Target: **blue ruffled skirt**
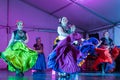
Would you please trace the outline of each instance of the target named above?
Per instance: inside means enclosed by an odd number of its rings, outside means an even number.
[[[38,57],[36,63],[33,67],[32,69],[37,70],[45,70],[46,69],[46,65],[44,53],[38,53]]]

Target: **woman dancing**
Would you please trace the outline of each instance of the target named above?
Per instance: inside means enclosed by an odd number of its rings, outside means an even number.
[[[8,69],[11,71],[16,71],[16,76],[24,76],[24,72],[28,70],[33,67],[33,66],[36,62],[37,58],[37,52],[27,47],[25,43],[29,42],[28,41],[28,36],[26,32],[26,31],[23,30],[23,22],[21,21],[19,21],[15,24],[17,25],[17,29],[14,31],[13,31],[11,39],[9,42],[8,46],[4,52],[3,51],[1,55],[2,57],[8,64]]]
[[[64,39],[71,34],[75,32],[76,28],[75,29],[75,25],[68,24],[68,20],[67,17],[63,17],[59,19],[59,23],[60,23],[57,29],[58,35],[59,36],[55,39],[54,43],[55,43],[53,48],[54,48],[58,45],[57,44],[59,41]]]
[[[77,40],[79,39],[80,41],[81,37],[80,34],[76,33],[74,33],[72,34],[63,40],[60,41],[56,47],[50,54],[48,58],[48,67],[51,68],[57,72],[58,72],[59,76],[67,76],[67,75],[72,73],[76,73],[80,71],[80,67],[78,65],[79,61],[78,63],[78,60],[81,56],[80,51],[75,47],[73,42],[77,39]]]

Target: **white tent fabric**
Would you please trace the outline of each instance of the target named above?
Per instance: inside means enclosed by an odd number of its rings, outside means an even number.
[[[114,39],[113,37],[115,45],[120,46],[120,25],[116,25],[118,26],[114,27]]]

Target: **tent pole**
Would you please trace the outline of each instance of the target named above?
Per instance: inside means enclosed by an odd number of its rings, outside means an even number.
[[[6,27],[7,39],[7,44],[9,41],[8,42],[9,37],[9,31],[10,27],[9,26],[9,0],[7,0],[7,23]]]

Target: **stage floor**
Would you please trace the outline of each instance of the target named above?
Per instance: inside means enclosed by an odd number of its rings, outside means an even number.
[[[20,77],[16,77],[14,72],[10,72],[6,70],[0,70],[0,80],[120,80],[120,73],[109,73],[103,74],[99,72],[97,73],[85,73],[71,74],[70,77],[59,77],[56,73],[55,75],[53,74],[52,76],[52,72],[49,70],[45,72],[38,72],[32,73],[31,71],[25,72],[25,76],[21,78]]]

